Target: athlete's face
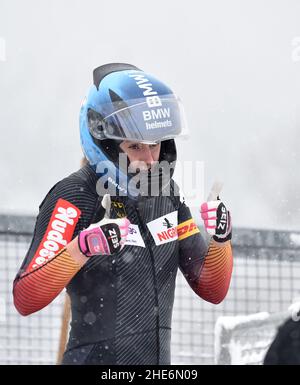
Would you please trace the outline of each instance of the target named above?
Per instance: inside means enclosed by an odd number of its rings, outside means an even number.
[[[127,141],[123,141],[120,145],[120,147],[127,155],[129,159],[130,165],[142,170],[146,168],[150,168],[155,162],[158,162],[160,153],[161,144],[159,143],[150,145],[138,142]]]

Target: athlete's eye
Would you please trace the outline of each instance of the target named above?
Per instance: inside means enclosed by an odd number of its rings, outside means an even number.
[[[131,149],[136,150],[140,150],[140,148],[141,148],[139,144],[132,144],[128,147]]]

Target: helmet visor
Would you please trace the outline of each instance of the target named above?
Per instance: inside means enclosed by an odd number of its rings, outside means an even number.
[[[91,110],[88,115],[89,127],[91,134],[97,139],[109,139],[135,141],[151,144],[181,136],[187,136],[188,133],[184,111],[181,101],[175,95],[166,95],[162,96],[155,96],[132,100],[114,102],[109,105],[101,105],[101,114]]]

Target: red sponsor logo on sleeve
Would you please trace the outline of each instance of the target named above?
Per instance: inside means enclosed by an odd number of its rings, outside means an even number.
[[[196,234],[200,232],[197,226],[192,218],[178,225],[177,229],[178,235],[179,240],[182,240],[192,235]]]
[[[57,202],[48,225],[47,229],[41,242],[32,260],[27,269],[27,272],[42,265],[53,257],[71,241],[76,225],[80,216],[81,212],[76,206],[65,200],[59,199]]]

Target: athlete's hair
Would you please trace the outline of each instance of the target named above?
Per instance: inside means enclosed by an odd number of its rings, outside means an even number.
[[[84,157],[82,158],[80,163],[81,167],[83,167],[89,163],[87,159],[85,158],[87,157]]]

